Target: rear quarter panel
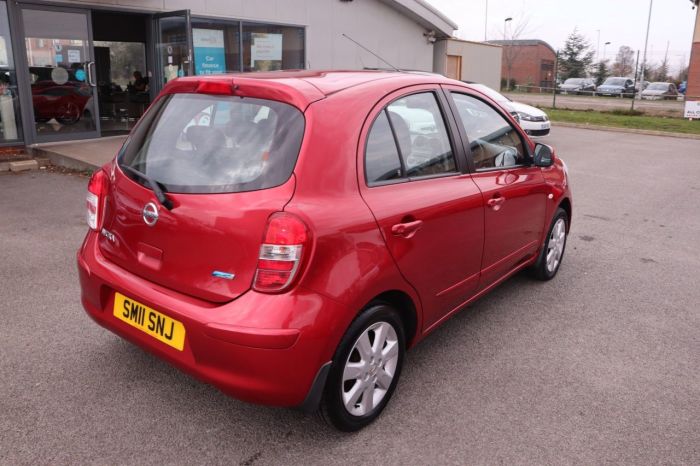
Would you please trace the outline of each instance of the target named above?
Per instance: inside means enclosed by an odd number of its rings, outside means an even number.
[[[344,91],[312,104],[307,110],[305,138],[295,170],[297,182],[294,197],[284,209],[302,218],[309,226],[313,236],[313,247],[299,284],[338,302],[347,310],[346,315],[337,315],[330,332],[329,345],[334,349],[351,322],[372,299],[383,292],[397,290],[406,293],[412,300],[416,309],[418,324],[417,328],[421,328],[421,305],[415,290],[403,279],[386,247],[373,215],[360,196],[357,175],[357,159],[360,131],[374,103],[396,87],[386,90],[380,86],[370,86],[367,90]]]

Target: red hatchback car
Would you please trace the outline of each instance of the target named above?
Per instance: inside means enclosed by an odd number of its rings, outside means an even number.
[[[528,266],[539,280],[555,277],[562,259],[571,217],[571,198],[565,164],[545,145],[532,143],[508,112],[471,86],[430,73],[298,71],[182,78],[168,84],[128,138],[114,161],[95,173],[88,185],[87,218],[90,229],[78,253],[83,306],[97,323],[235,397],[252,402],[317,410],[339,430],[357,430],[374,420],[388,403],[400,376],[405,352],[461,308]]]

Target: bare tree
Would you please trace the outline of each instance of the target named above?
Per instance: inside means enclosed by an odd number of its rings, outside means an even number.
[[[523,49],[515,44],[509,44],[509,43],[520,39],[525,33],[528,27],[529,22],[529,18],[525,17],[521,17],[518,21],[511,21],[511,27],[507,28],[504,27],[503,36],[503,59],[506,69],[506,88],[511,89],[511,83],[512,69],[522,50]]]
[[[677,68],[678,69],[678,73],[675,78],[678,83],[685,81],[687,81],[688,77],[689,67],[688,61],[686,56],[684,55],[680,61]]]
[[[665,82],[669,79],[670,66],[668,53],[669,45],[668,43],[666,50],[663,60],[659,65],[655,72],[654,81]]]
[[[612,67],[612,72],[614,76],[626,77],[630,75],[634,72],[634,51],[628,46],[624,45],[620,47]]]

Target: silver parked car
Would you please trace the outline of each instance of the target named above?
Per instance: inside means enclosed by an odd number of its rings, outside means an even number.
[[[669,99],[673,100],[677,99],[679,93],[674,83],[660,82],[653,82],[641,93],[642,99],[653,100],[658,100]]]

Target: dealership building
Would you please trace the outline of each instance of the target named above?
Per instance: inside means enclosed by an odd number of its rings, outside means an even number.
[[[422,0],[174,0],[0,1],[0,146],[19,146],[124,134],[130,130],[165,83],[180,76],[229,72],[293,69],[363,69],[395,67],[402,69],[434,71],[435,53],[447,53],[435,44],[452,37],[457,25]]]

